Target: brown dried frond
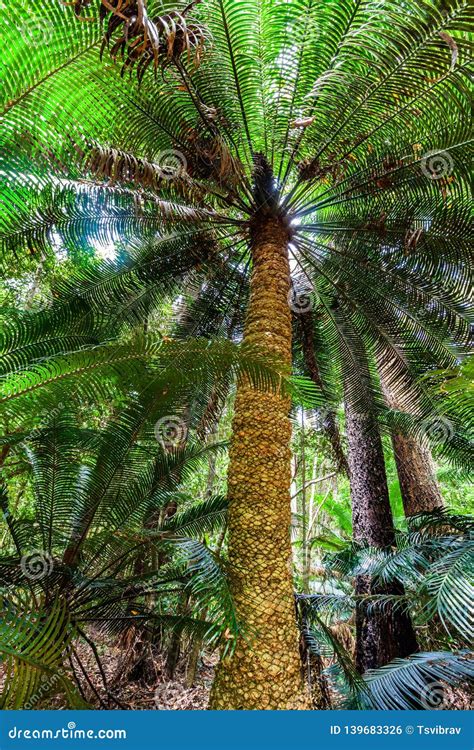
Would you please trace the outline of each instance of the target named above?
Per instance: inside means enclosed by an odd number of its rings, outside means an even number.
[[[105,32],[101,52],[101,56],[106,47],[110,47],[110,54],[113,59],[121,58],[124,62],[122,69],[122,74],[136,65],[138,79],[141,81],[146,70],[152,64],[155,71],[162,70],[185,55],[188,62],[198,67],[206,47],[211,40],[205,28],[196,22],[187,20],[187,14],[202,0],[195,0],[181,11],[173,10],[161,16],[150,18],[147,13],[146,0],[101,0],[100,13],[100,21],[105,24]],[[83,11],[91,4],[92,0],[75,0],[64,4],[73,6],[76,16],[82,21],[92,21],[96,19],[83,15]]]
[[[345,177],[345,168],[347,164],[347,160],[337,160],[333,154],[327,154],[327,162],[323,164],[319,158],[309,158],[302,161],[298,164],[298,168],[301,180],[305,181],[318,178],[322,179],[329,178],[337,182]]]
[[[189,149],[186,154],[189,174],[197,179],[212,180],[220,185],[235,186],[240,182],[243,174],[243,168],[239,160],[233,156],[224,140],[217,133],[213,135],[200,133],[196,130],[192,130],[188,135],[187,142]]]
[[[118,149],[106,146],[102,146],[92,143],[89,148],[85,164],[86,170],[95,176],[109,181],[109,185],[120,184],[132,184],[157,192],[164,190],[171,191],[188,198],[200,201],[203,197],[203,191],[193,181],[187,172],[185,163],[176,162],[171,165],[166,164],[166,159],[160,164]],[[171,150],[169,154],[175,154]],[[180,151],[175,153],[180,155]]]
[[[348,623],[340,621],[330,626],[330,630],[347,652],[354,658],[355,654],[355,638],[352,630]]]

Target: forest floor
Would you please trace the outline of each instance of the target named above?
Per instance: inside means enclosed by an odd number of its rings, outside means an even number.
[[[167,671],[165,661],[160,654],[155,654],[152,661],[153,679],[130,679],[124,669],[124,645],[94,633],[94,638],[100,660],[100,668],[92,650],[83,642],[75,648],[83,669],[81,681],[85,698],[91,709],[153,710],[206,710],[215,670],[218,660],[218,653],[205,653],[201,655],[193,687],[187,686],[185,659],[179,662],[171,680]],[[467,689],[444,686],[443,691],[444,698],[442,705],[432,705],[433,710],[474,710],[474,697]],[[50,697],[33,707],[38,710],[47,708],[60,710],[66,708],[63,699],[58,696],[54,698]],[[4,669],[0,663],[0,692],[6,677]],[[337,694],[332,694],[335,707],[337,704]],[[88,674],[88,680],[84,680],[84,672]],[[108,689],[104,688],[104,676]]]
[[[210,690],[218,660],[218,652],[201,654],[194,686],[189,688],[186,684],[186,673],[185,660],[179,661],[172,680],[168,676],[164,659],[157,653],[153,660],[155,679],[147,685],[141,680],[117,680],[117,676],[122,668],[124,655],[123,647],[107,639],[101,640],[95,633],[95,641],[99,643],[100,660],[109,686],[118,703],[108,699],[103,706],[100,700],[89,691],[86,697],[92,708],[139,710],[206,710],[208,703]],[[443,686],[443,704],[429,706],[434,710],[472,710],[474,706],[473,695],[465,689]],[[83,644],[78,652],[103,701],[104,697],[103,682],[92,650]],[[331,697],[336,707],[339,696],[331,690]]]
[[[215,668],[218,661],[218,653],[203,654],[200,659],[194,685],[190,688],[186,684],[186,671],[184,663],[179,662],[172,679],[169,678],[164,660],[159,654],[154,654],[153,663],[155,677],[152,681],[134,680],[117,680],[123,662],[123,647],[103,641],[98,649],[103,670],[110,690],[117,700],[117,704],[111,699],[106,700],[106,705],[102,705],[98,695],[94,695],[92,690],[87,691],[87,699],[93,708],[140,710],[203,710],[207,708],[210,690],[213,681]],[[90,648],[82,644],[78,650],[80,658],[100,696],[104,700],[103,682],[98,665]]]

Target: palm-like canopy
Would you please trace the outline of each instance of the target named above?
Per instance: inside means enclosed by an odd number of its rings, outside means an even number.
[[[316,306],[317,338],[345,369],[347,379],[366,392],[366,374],[357,363],[366,344],[389,353],[401,378],[433,366],[454,366],[467,338],[468,174],[470,100],[468,90],[471,10],[466,0],[411,2],[280,0],[198,0],[192,4],[130,0],[78,0],[73,7],[34,0],[26,12],[11,1],[2,13],[7,48],[2,125],[2,171],[7,179],[0,209],[0,229],[8,266],[11,252],[28,251],[38,258],[81,243],[122,250],[117,262],[81,271],[55,293],[61,297],[46,312],[17,316],[6,335],[11,361],[21,368],[35,359],[96,344],[134,329],[166,300],[184,292],[191,297],[192,332],[239,335],[249,284],[257,222],[273,221],[285,234],[293,287],[287,302],[296,313],[305,307],[305,293]],[[190,332],[184,319],[180,332]]]
[[[183,8],[179,17],[171,3],[150,3],[147,18],[156,18],[161,46],[145,48],[119,45],[125,22],[145,6],[140,3],[79,3],[74,7],[82,22],[63,3],[31,3],[27,15],[16,3],[2,12],[7,51],[2,125],[2,168],[6,178],[0,213],[0,224],[5,253],[22,248],[37,257],[82,243],[129,248],[129,263],[104,269],[99,283],[97,270],[69,287],[69,294],[85,296],[102,310],[104,303],[113,305],[119,319],[137,322],[165,296],[210,277],[216,289],[210,301],[218,310],[213,329],[227,323],[246,292],[245,277],[249,267],[248,224],[256,209],[288,214],[292,232],[291,255],[296,311],[309,303],[298,294],[317,295],[319,325],[330,340],[344,338],[333,309],[335,298],[360,329],[393,351],[396,362],[402,346],[411,361],[451,366],[455,360],[448,333],[463,341],[466,336],[467,251],[469,132],[469,8],[466,2],[392,4],[343,0],[339,3],[208,0]],[[101,65],[98,58],[103,36],[97,7],[112,35],[113,64],[106,51]]]
[[[466,73],[469,65],[468,4],[463,2],[394,4],[344,1],[339,3],[208,0],[195,4],[190,12],[207,30],[198,70],[194,54],[167,59],[155,78],[149,70],[140,84],[106,56],[101,65],[97,59],[103,33],[98,22],[77,22],[71,9],[60,3],[30,3],[28,13],[12,2],[1,15],[6,44],[2,148],[7,182],[2,207],[2,236],[17,243],[19,233],[34,251],[46,237],[55,247],[84,233],[102,242],[141,238],[162,228],[166,217],[184,219],[189,233],[211,225],[223,246],[230,235],[235,253],[237,239],[244,255],[243,228],[259,197],[292,210],[296,262],[312,277],[324,266],[341,291],[362,264],[366,292],[372,263],[377,261],[377,280],[402,298],[432,303],[424,316],[434,315],[438,304],[455,300],[465,278],[459,269],[454,290],[446,286],[446,270],[461,259],[467,220],[467,171],[469,147],[469,103]],[[251,177],[259,151],[265,155],[277,180],[258,196],[251,192]],[[80,3],[83,16],[92,17],[114,4]],[[148,11],[150,19],[174,7],[169,3],[152,3]],[[117,4],[133,11],[143,6],[141,2]],[[122,19],[106,12],[114,22]]]

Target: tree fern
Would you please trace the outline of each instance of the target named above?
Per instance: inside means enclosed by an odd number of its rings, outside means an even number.
[[[471,7],[466,0],[409,1],[343,0],[322,5],[313,0],[202,0],[200,3],[79,2],[72,7],[32,0],[27,10],[8,0],[0,18],[5,37],[5,82],[1,106],[1,173],[0,240],[7,278],[18,254],[31,256],[28,268],[77,246],[106,247],[118,253],[117,261],[79,270],[64,283],[52,283],[46,308],[19,313],[5,310],[4,411],[12,431],[27,432],[26,412],[56,409],[64,398],[126,404],[121,417],[101,436],[96,454],[81,468],[74,490],[73,524],[67,527],[69,552],[55,568],[55,577],[80,577],[81,617],[108,616],[116,622],[129,615],[112,589],[112,571],[129,576],[142,503],[159,502],[155,495],[137,492],[138,474],[150,490],[152,469],[145,456],[153,421],[180,411],[176,392],[191,393],[198,381],[205,395],[228,386],[231,375],[314,404],[337,403],[343,377],[353,385],[354,402],[374,395],[378,414],[384,411],[374,370],[361,372],[362,354],[385,352],[394,360],[395,379],[402,382],[407,369],[414,380],[430,371],[456,368],[468,345]],[[203,377],[204,342],[191,344],[185,355],[180,344],[141,334],[151,315],[159,319],[167,305],[190,295],[176,332],[183,337],[197,331],[240,338],[253,278],[255,228],[268,221],[285,233],[284,262],[292,258],[290,296],[276,300],[286,307],[310,291],[320,360],[330,361],[331,389],[320,393],[271,359],[262,363],[265,351],[237,366],[236,346],[219,342],[207,351],[211,364]],[[427,539],[423,552],[434,569],[429,596],[437,591],[444,620],[453,601],[442,584],[458,561],[452,550],[447,555],[430,552]],[[405,575],[409,554],[356,550],[357,564],[379,565],[379,576]],[[129,525],[106,538],[101,526],[108,508],[123,520],[131,503]],[[100,546],[104,548],[106,570],[95,570],[94,586],[87,587],[80,551],[93,569]],[[422,417],[445,415],[441,399],[421,398]],[[464,428],[445,448],[450,460],[468,449]],[[56,503],[57,487],[36,479],[47,509]],[[66,551],[53,531],[41,520],[42,544],[55,536],[55,555]],[[19,524],[10,519],[12,554],[22,545]],[[97,602],[89,592],[103,586],[109,597]],[[352,565],[353,549],[339,555],[343,568]],[[34,42],[39,20],[47,43]],[[121,475],[127,490],[115,505]],[[410,426],[409,416],[383,414]],[[170,469],[180,450],[164,455]],[[138,394],[155,387],[151,396],[142,402]],[[468,590],[463,585],[456,613]],[[445,553],[451,542],[437,540]],[[421,558],[412,555],[423,577]],[[64,486],[72,480],[64,468]]]

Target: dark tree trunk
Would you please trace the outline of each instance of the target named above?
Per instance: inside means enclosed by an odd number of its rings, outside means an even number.
[[[174,680],[175,671],[179,661],[181,653],[182,637],[181,631],[175,630],[172,633],[166,656],[166,671],[167,675],[170,680]],[[189,605],[187,602],[183,608],[183,615],[189,614]]]
[[[444,507],[443,499],[434,475],[431,454],[428,448],[422,445],[417,438],[394,431],[392,435],[392,440],[405,515],[409,517],[418,513],[435,511]]]
[[[350,382],[345,380],[345,412],[348,443],[348,460],[350,476],[354,540],[380,549],[394,546],[395,540],[393,521],[389,499],[382,444],[375,411],[363,411],[352,396]],[[417,650],[416,638],[408,615],[400,610],[389,607],[368,612],[366,604],[359,603],[356,613],[356,665],[360,672],[386,664],[394,658],[407,656]],[[356,580],[356,595],[383,594],[403,594],[402,584],[377,585],[367,576],[359,576]]]
[[[432,458],[429,448],[423,445],[417,437],[406,435],[398,430],[392,430],[392,441],[404,510],[407,517],[424,512],[431,512],[444,507],[443,499],[434,474]],[[395,410],[404,411],[404,404],[397,395],[395,386],[390,382],[390,361],[379,360],[378,365],[381,384],[385,399],[388,407]]]
[[[315,355],[314,332],[313,315],[311,310],[301,313],[297,316],[300,327],[303,352],[305,363],[309,376],[318,388],[324,393],[324,387]],[[339,427],[337,423],[336,415],[334,411],[329,411],[324,418],[323,427],[325,433],[331,446],[335,458],[338,471],[347,475],[349,474],[349,469],[347,459],[343,449]]]

